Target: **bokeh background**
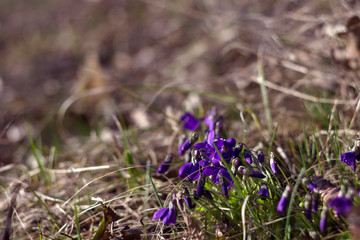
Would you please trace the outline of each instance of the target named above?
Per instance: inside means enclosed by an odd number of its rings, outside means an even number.
[[[334,52],[339,48],[346,50],[346,42],[338,36],[346,31],[347,20],[358,12],[356,1],[190,1],[76,1],[28,1],[2,1],[0,8],[1,24],[0,48],[1,104],[1,130],[16,117],[15,126],[25,119],[33,124],[41,124],[58,111],[62,103],[70,96],[79,94],[92,88],[104,88],[121,84],[140,96],[147,102],[162,108],[168,106],[184,108],[183,102],[191,94],[203,97],[207,93],[217,93],[231,97],[231,99],[211,100],[219,103],[228,101],[241,104],[260,114],[263,108],[259,87],[257,83],[258,67],[257,55],[263,55],[265,79],[288,89],[313,94],[320,97],[333,97],[343,95],[344,99],[351,100],[357,98],[358,86],[356,71],[350,71],[341,60],[353,57],[350,52],[338,57]],[[269,89],[272,114],[288,125],[298,125],[302,109],[299,100],[284,93]],[[128,114],[141,108],[142,104],[127,95],[124,91],[108,89],[100,98],[114,101],[120,109]],[[104,108],[112,108],[111,103],[96,103],[97,107],[78,106],[70,107],[69,111],[79,114],[98,111],[104,113]],[[25,131],[13,129],[2,137],[20,140]],[[163,88],[172,90],[155,95],[156,91]],[[356,46],[352,54],[357,57]],[[357,69],[356,63],[351,70]]]

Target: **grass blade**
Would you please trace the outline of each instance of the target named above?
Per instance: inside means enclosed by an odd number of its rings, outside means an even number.
[[[28,125],[27,128],[28,136],[31,148],[37,163],[40,170],[41,175],[45,182],[48,187],[50,184],[50,182],[46,173],[42,162],[39,156],[36,148],[31,134]]]
[[[163,205],[159,196],[157,190],[153,181],[150,175],[150,173],[148,176],[151,183],[152,187],[154,190],[155,195],[158,201],[161,208],[163,208]]]
[[[99,240],[101,236],[102,236],[106,226],[104,225],[106,224],[105,221],[105,217],[103,217],[98,229],[96,233],[95,234],[95,235],[92,240]]]
[[[77,236],[78,240],[81,240],[81,234],[79,221],[77,207],[76,203],[74,203],[74,210],[75,220],[77,232]]]

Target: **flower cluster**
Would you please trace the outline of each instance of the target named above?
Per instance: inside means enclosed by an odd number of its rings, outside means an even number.
[[[203,188],[208,177],[215,185],[219,185],[224,195],[228,198],[230,188],[234,185],[234,181],[233,177],[236,177],[238,172],[242,174],[250,177],[263,179],[267,177],[263,172],[263,168],[258,167],[264,162],[265,158],[264,154],[259,151],[257,158],[253,156],[252,152],[247,148],[245,144],[241,143],[236,144],[235,138],[222,138],[221,130],[223,127],[223,117],[218,115],[216,109],[212,108],[207,114],[203,121],[207,128],[204,132],[204,137],[202,141],[195,144],[191,148],[187,148],[191,155],[191,161],[180,167],[179,173],[179,177],[193,182],[197,181],[197,189],[193,196],[200,197],[207,190]],[[196,118],[188,113],[185,113],[181,118],[184,126],[189,126],[193,122],[197,122],[192,119]],[[259,195],[263,198],[267,198],[269,194],[266,185],[262,185]],[[186,141],[178,148],[184,150],[184,145],[187,146]],[[271,168],[277,169],[276,163],[273,163]],[[259,170],[252,169],[254,164]],[[243,160],[248,163],[245,168]],[[178,153],[184,154],[185,150]],[[184,122],[187,118],[189,122]],[[253,164],[255,158],[256,163]]]
[[[192,210],[198,201],[193,202],[192,199],[198,200],[203,197],[213,199],[210,189],[206,189],[210,186],[226,199],[238,194],[232,189],[236,182],[247,181],[251,182],[251,192],[258,195],[258,201],[266,201],[271,198],[269,202],[278,199],[276,211],[280,214],[287,214],[291,196],[295,197],[294,201],[298,201],[301,194],[304,217],[310,222],[318,221],[320,232],[325,233],[328,222],[327,218],[329,209],[333,209],[337,216],[347,216],[353,203],[354,191],[352,187],[345,195],[343,191],[337,196],[322,204],[320,218],[313,218],[313,214],[318,214],[319,209],[321,185],[313,178],[302,178],[302,191],[292,194],[293,189],[290,183],[284,188],[281,183],[281,179],[285,174],[282,168],[278,165],[279,161],[272,151],[267,159],[262,151],[253,151],[241,142],[237,142],[235,138],[229,138],[223,137],[223,117],[217,114],[216,108],[212,108],[202,120],[189,113],[185,113],[180,118],[183,128],[187,134],[182,136],[178,149],[178,156],[184,156],[184,162],[180,168],[178,174],[180,178],[186,181],[183,187],[183,202]],[[155,213],[153,218],[162,220],[164,224],[173,225],[176,221],[176,208],[173,199],[167,208],[162,208]],[[341,161],[350,166],[355,172],[356,168],[356,161],[360,161],[360,135],[352,151],[341,154]],[[161,174],[167,171],[174,157],[170,153],[159,167],[157,172]],[[284,189],[281,195],[280,189]],[[278,187],[274,182],[279,183]],[[203,129],[202,133],[199,129]]]
[[[179,168],[179,177],[187,180],[196,186],[193,192],[193,198],[198,199],[204,197],[211,199],[212,197],[209,190],[204,187],[208,179],[215,185],[217,185],[225,197],[228,198],[230,191],[234,184],[234,177],[239,176],[238,172],[245,177],[263,179],[267,178],[263,164],[265,161],[265,155],[259,150],[256,157],[252,152],[244,143],[237,143],[235,138],[222,138],[223,121],[223,117],[217,114],[216,108],[212,108],[206,115],[204,119],[198,119],[190,113],[185,113],[180,119],[185,130],[191,131],[190,137],[183,136],[180,144],[178,148],[178,154],[181,156],[185,155],[185,163]],[[154,215],[154,219],[160,219],[166,224],[173,224],[173,215],[169,216],[175,211],[172,205],[167,208],[161,209]],[[263,200],[269,197],[269,190],[264,182],[258,185],[258,195]],[[168,169],[173,157],[172,155],[168,155],[163,163],[159,166],[158,173],[165,173]],[[190,209],[193,207],[187,187],[184,195],[184,199]],[[277,175],[277,164],[274,160],[274,156],[271,152],[271,167],[273,174]],[[203,124],[207,127],[202,134],[194,132]],[[203,136],[202,141],[198,142],[199,135]]]

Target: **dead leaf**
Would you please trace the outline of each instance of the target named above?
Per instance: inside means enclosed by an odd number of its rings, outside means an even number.
[[[112,223],[120,219],[120,218],[116,212],[111,208],[102,203],[101,202],[103,212],[104,214],[105,219],[105,223],[106,227],[109,223]]]
[[[104,217],[103,221],[93,239],[94,240],[105,240],[109,239],[111,235],[109,231],[106,229],[108,225],[109,224],[114,222],[120,219],[120,218],[116,212],[111,208],[102,203],[101,203],[104,216]]]
[[[338,187],[330,182],[330,181],[324,178],[322,177],[324,176],[314,176],[310,178],[311,180],[318,188],[317,188],[325,204],[331,199],[337,196],[340,190],[340,187]]]
[[[102,235],[99,240],[109,240],[111,236],[110,232],[107,230],[106,229]]]
[[[123,240],[140,240],[141,238],[142,231],[139,229],[134,228],[130,228],[130,227],[126,225],[121,231],[122,237]]]
[[[360,69],[360,63],[359,59],[360,55],[360,18],[357,16],[353,16],[348,19],[346,26],[347,31],[336,34],[345,44],[345,48],[338,48],[332,50],[332,55],[334,59],[338,62],[343,64],[347,68],[352,70],[356,70]]]

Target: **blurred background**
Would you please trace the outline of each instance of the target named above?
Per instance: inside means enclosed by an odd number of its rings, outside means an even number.
[[[263,67],[265,80],[273,84],[268,86],[269,106],[274,123],[282,123],[278,131],[284,136],[295,135],[301,132],[301,124],[305,118],[303,104],[310,104],[311,114],[331,112],[333,101],[322,103],[322,98],[341,99],[336,106],[339,113],[336,117],[345,119],[345,127],[353,117],[359,85],[358,78],[358,53],[359,32],[356,19],[348,20],[360,10],[356,1],[286,1],[282,0],[260,1],[201,1],[187,0],[177,1],[99,0],[69,1],[21,1],[0,1],[0,107],[1,151],[2,159],[10,160],[14,145],[26,139],[26,122],[36,136],[40,134],[44,142],[55,144],[62,137],[80,134],[89,135],[89,129],[111,125],[111,114],[119,110],[127,123],[138,128],[146,128],[163,120],[164,113],[178,117],[182,110],[193,111],[201,102],[206,107],[213,105],[235,112],[251,109],[266,126],[264,106],[258,81],[259,67]],[[324,119],[322,127],[327,127],[328,120]],[[360,125],[354,120],[352,128]],[[311,95],[309,100],[305,94]]]

